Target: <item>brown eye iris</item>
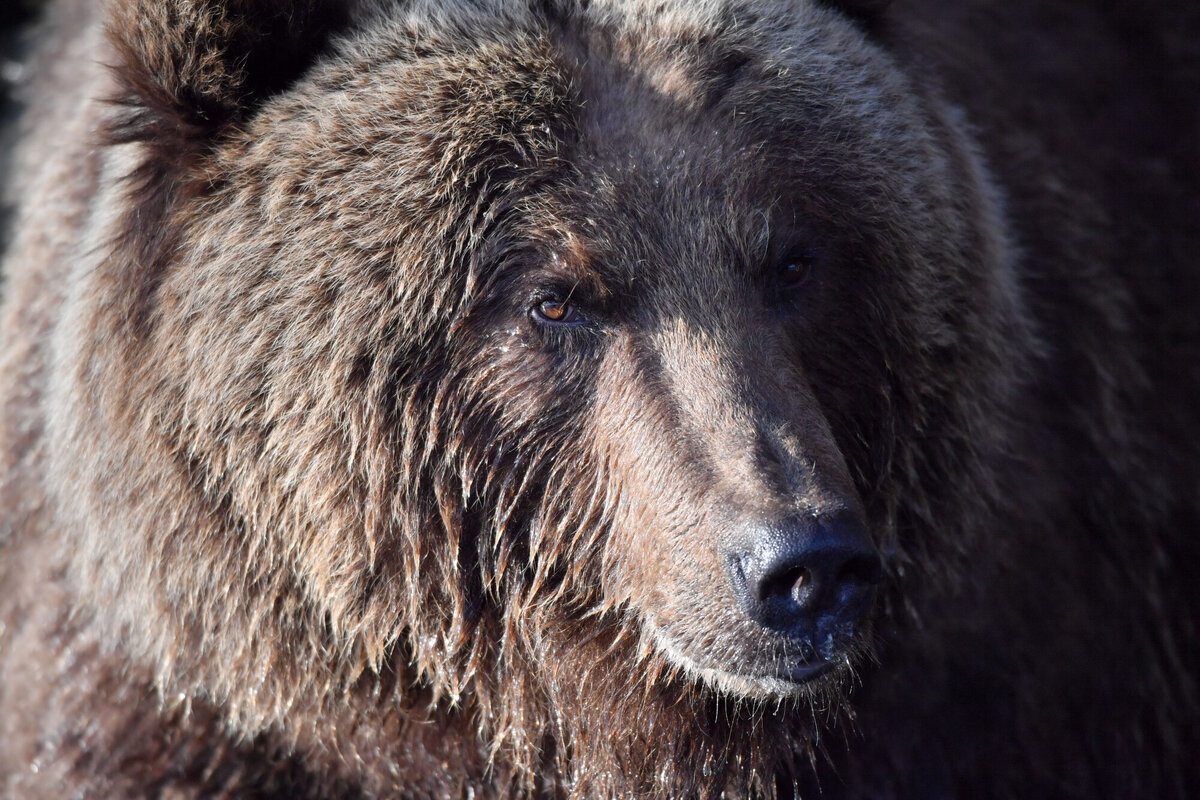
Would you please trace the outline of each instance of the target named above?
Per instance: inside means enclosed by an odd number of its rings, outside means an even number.
[[[556,301],[544,301],[539,307],[541,315],[550,321],[557,322],[564,321],[569,315],[571,308],[568,304]]]

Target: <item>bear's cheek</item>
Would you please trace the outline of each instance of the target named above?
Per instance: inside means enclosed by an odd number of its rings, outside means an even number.
[[[494,437],[506,439],[508,445],[532,457],[535,451],[546,451],[540,459],[557,472],[578,456],[582,444],[580,438],[593,402],[597,358],[603,353],[603,339],[597,332],[539,332],[525,319],[508,319],[502,324],[474,329],[459,350],[470,355],[455,360],[452,370],[466,377],[460,387],[465,408],[492,428]]]

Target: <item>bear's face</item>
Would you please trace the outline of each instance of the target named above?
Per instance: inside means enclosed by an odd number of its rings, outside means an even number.
[[[961,406],[991,402],[994,328],[1014,324],[990,199],[975,161],[948,120],[842,17],[807,4],[720,10],[606,8],[548,16],[513,8],[438,15],[423,7],[360,9],[350,29],[295,82],[205,133],[182,164],[166,164],[152,133],[140,136],[145,181],[168,180],[167,238],[133,230],[122,243],[154,272],[115,286],[110,326],[126,335],[130,396],[115,403],[139,437],[148,430],[186,473],[196,514],[219,532],[192,553],[212,570],[237,570],[222,548],[244,553],[297,641],[376,667],[400,651],[435,689],[459,697],[488,665],[521,663],[554,693],[556,674],[570,658],[593,659],[614,684],[662,681],[711,692],[769,699],[835,687],[867,645],[874,585],[918,539],[903,540],[904,505],[930,502],[908,473],[915,430],[935,439]],[[278,659],[270,622],[254,616],[238,635]]]

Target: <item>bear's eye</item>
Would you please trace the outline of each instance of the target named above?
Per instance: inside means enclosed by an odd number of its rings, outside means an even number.
[[[531,317],[540,324],[552,326],[567,326],[583,324],[587,321],[579,312],[576,306],[566,301],[554,299],[545,299],[535,304],[531,310]]]
[[[781,261],[776,278],[781,291],[788,292],[803,288],[809,281],[817,258],[815,254],[807,252],[793,253]]]

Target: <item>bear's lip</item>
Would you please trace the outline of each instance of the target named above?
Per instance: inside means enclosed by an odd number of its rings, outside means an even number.
[[[775,677],[799,685],[811,682],[821,677],[838,666],[840,662],[821,660],[808,662],[801,661],[777,672]]]
[[[771,659],[772,664],[745,665],[749,669],[731,669],[727,666],[699,660],[675,644],[665,632],[655,627],[652,631],[660,652],[692,678],[718,690],[734,695],[768,701],[809,695],[825,682],[835,680],[833,676],[843,667],[848,667],[853,655],[840,649],[826,657],[824,653],[795,654],[791,658]]]
[[[758,697],[762,699],[808,696],[827,681],[835,680],[830,676],[848,662],[842,660],[799,661],[766,674],[737,676],[727,675],[716,684],[727,688],[735,685],[739,687],[739,693],[749,697]]]

